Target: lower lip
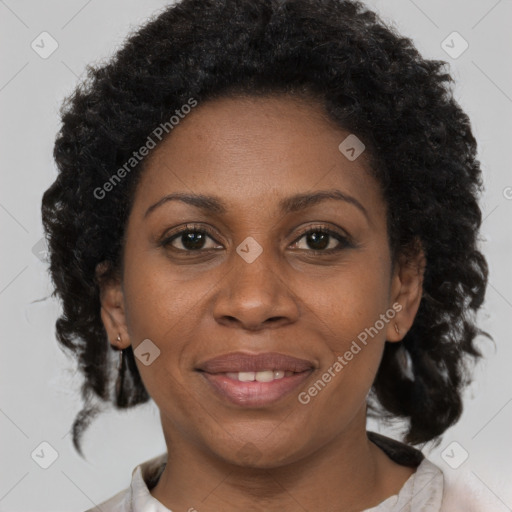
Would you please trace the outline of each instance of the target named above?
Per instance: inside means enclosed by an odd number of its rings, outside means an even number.
[[[276,402],[300,386],[311,374],[312,370],[298,373],[291,376],[285,377],[268,382],[260,382],[256,381],[244,382],[232,379],[223,374],[211,374],[204,372],[200,372],[206,380],[218,394],[236,405],[244,407],[259,407],[268,405]]]

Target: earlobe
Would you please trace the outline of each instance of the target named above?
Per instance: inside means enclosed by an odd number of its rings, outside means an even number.
[[[401,306],[394,308],[397,312],[393,322],[388,324],[386,341],[397,342],[401,341],[412,326],[420,304],[423,292],[423,281],[426,264],[426,258],[420,243],[416,242],[414,251],[409,251],[401,255],[398,261],[392,278],[391,293],[391,304],[398,304]]]
[[[110,344],[120,349],[125,348],[130,345],[126,322],[124,306],[124,297],[120,281],[117,279],[104,277],[105,268],[104,264],[98,264],[96,273],[100,290],[101,316]]]

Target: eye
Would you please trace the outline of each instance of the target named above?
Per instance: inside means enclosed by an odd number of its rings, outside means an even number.
[[[160,244],[161,246],[181,252],[196,252],[204,250],[210,250],[219,248],[210,231],[204,227],[200,228],[192,227],[187,226],[187,227],[165,238]],[[204,247],[208,239],[215,243],[209,247]]]
[[[352,246],[347,237],[323,226],[311,228],[301,234],[300,238],[295,241],[292,248],[310,250],[314,252],[325,253],[329,254]],[[300,247],[300,241],[304,239],[305,241],[304,247]]]
[[[162,240],[159,245],[177,252],[185,253],[189,253],[222,249],[222,245],[218,244],[214,238],[214,234],[208,229],[204,227],[186,226],[185,228],[173,233]],[[299,238],[291,245],[292,249],[308,250],[314,253],[321,253],[328,254],[336,252],[348,247],[354,247],[347,237],[324,226],[309,228],[309,229],[303,232]],[[207,240],[211,240],[210,247],[207,246]],[[305,241],[301,247],[301,240]]]

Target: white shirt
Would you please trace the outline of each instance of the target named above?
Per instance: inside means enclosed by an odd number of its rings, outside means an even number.
[[[404,484],[398,494],[387,498],[377,506],[361,512],[503,512],[504,507],[489,489],[485,488],[478,479],[470,479],[466,473],[463,478],[456,478],[450,473],[444,473],[441,469],[426,458],[417,450],[411,447],[377,434],[369,432],[369,437],[385,451],[393,460],[405,462],[413,460],[416,456],[422,459],[416,470]],[[137,466],[132,472],[131,486],[95,507],[85,512],[168,512],[173,512],[151,495],[150,490],[156,484],[166,464],[167,454],[163,453]],[[417,465],[411,462],[404,465]]]

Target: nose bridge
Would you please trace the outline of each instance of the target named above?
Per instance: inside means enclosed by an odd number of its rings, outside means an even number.
[[[230,291],[232,296],[240,295],[248,298],[252,296],[255,298],[262,296],[257,300],[262,300],[265,295],[269,301],[279,287],[278,259],[275,252],[266,241],[260,237],[259,242],[250,235],[238,245],[232,255],[232,266],[233,264],[231,288]]]
[[[239,244],[230,256],[230,262],[231,270],[226,277],[226,281],[221,286],[222,291],[217,297],[215,307],[215,318],[221,322],[229,318],[232,322],[235,319],[246,327],[253,329],[258,327],[269,319],[288,321],[297,316],[297,308],[295,299],[289,289],[284,283],[284,278],[279,267],[279,258],[277,252],[265,244],[264,240],[257,241],[252,237],[248,237]]]

